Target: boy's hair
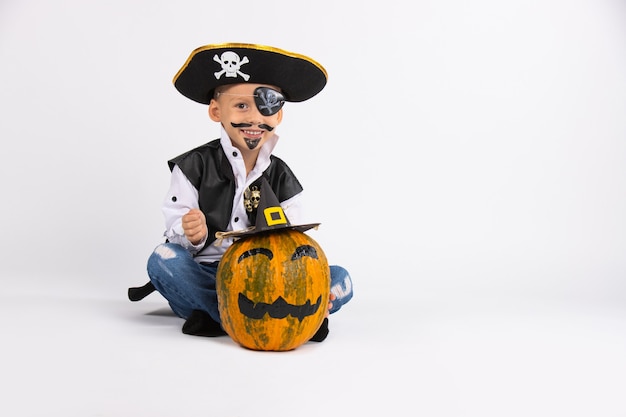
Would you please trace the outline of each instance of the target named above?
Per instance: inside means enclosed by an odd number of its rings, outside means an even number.
[[[217,99],[220,93],[224,92],[227,88],[229,86],[223,85],[215,88],[214,93],[212,98],[215,99]]]
[[[215,88],[213,94],[212,98],[215,99],[216,99],[220,96],[219,95],[232,86],[233,86],[238,84],[230,84],[226,85],[222,85]],[[282,93],[281,89],[280,88],[276,88],[277,90],[278,91]]]

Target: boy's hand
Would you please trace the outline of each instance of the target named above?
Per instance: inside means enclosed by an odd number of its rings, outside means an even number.
[[[329,317],[330,311],[331,310],[333,306],[333,302],[336,298],[334,294],[331,292],[329,297],[329,301],[325,315],[325,317]]]
[[[197,245],[205,238],[208,233],[205,216],[199,209],[192,209],[182,217],[182,226],[186,237],[192,245]]]

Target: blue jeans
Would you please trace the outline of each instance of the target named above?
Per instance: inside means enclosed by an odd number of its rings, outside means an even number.
[[[156,289],[168,302],[174,313],[182,318],[188,318],[193,310],[201,310],[207,312],[216,322],[221,323],[219,315],[216,287],[216,276],[218,261],[211,264],[198,264],[187,250],[178,244],[165,243],[158,246],[148,259],[147,270],[151,281]],[[340,266],[330,265],[331,291],[335,296],[330,313],[334,313],[352,298],[352,283],[349,273]]]

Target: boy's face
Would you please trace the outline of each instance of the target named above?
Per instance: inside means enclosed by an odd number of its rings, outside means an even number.
[[[267,116],[262,115],[255,103],[255,90],[259,87],[267,87],[278,90],[276,87],[259,84],[234,84],[220,90],[215,98],[211,100],[208,111],[212,120],[221,123],[229,136],[234,146],[243,152],[260,149],[263,144],[274,135],[272,131],[282,121],[282,107],[277,113]]]

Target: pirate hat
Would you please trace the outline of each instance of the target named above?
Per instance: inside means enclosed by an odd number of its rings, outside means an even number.
[[[327,81],[327,72],[321,65],[309,57],[268,46],[240,43],[223,43],[203,46],[195,49],[173,79],[176,89],[186,97],[199,103],[208,104],[213,97],[215,88],[223,85],[243,83],[267,84],[279,87],[288,102],[301,102],[314,96],[323,89]]]
[[[261,233],[273,232],[283,230],[294,230],[304,232],[310,229],[319,227],[320,223],[314,223],[299,225],[292,225],[287,218],[276,196],[266,178],[263,176],[260,189],[260,198],[257,210],[256,221],[255,226],[240,230],[227,232],[216,232],[217,239],[222,239],[228,237],[239,238]]]

